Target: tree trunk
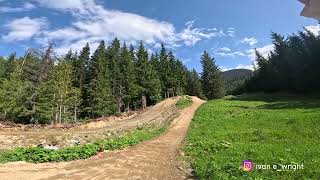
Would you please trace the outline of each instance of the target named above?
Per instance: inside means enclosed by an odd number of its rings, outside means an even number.
[[[58,121],[58,105],[56,106],[55,117],[55,122],[53,123],[57,123]]]
[[[59,123],[63,122],[61,121],[62,117],[62,106],[60,104],[59,109]]]
[[[147,106],[146,97],[147,96],[143,95],[141,100],[142,106],[143,111],[146,107]]]
[[[76,124],[77,120],[77,108],[75,104],[74,109],[74,121]]]
[[[130,110],[130,103],[128,101],[127,106],[127,111],[129,114]]]
[[[66,115],[65,117],[66,113],[66,108],[67,107],[63,106],[63,120],[65,124],[66,120]]]
[[[35,113],[35,110],[36,106],[37,105],[33,104],[33,115],[32,119],[36,122],[34,123],[38,125],[39,124],[38,119],[34,117]]]

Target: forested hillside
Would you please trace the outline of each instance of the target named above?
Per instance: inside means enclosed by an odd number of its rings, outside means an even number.
[[[254,73],[250,70],[246,69],[233,69],[231,70],[225,71],[222,73],[222,77],[224,82],[225,90],[227,94],[232,94],[235,89],[243,84],[247,78],[248,78]]]
[[[262,56],[260,52],[256,51],[257,68],[252,77],[248,80],[246,82],[244,86],[238,89],[237,93],[262,91],[267,92],[274,92],[281,91],[299,93],[318,93],[320,90],[320,81],[319,77],[320,71],[320,36],[316,35],[309,31],[305,30],[284,38],[281,34],[272,33],[273,44],[275,48],[267,57]]]
[[[214,76],[221,74],[219,70],[207,53],[205,57],[206,62],[204,66],[206,74],[202,74],[203,81],[195,70],[189,71],[186,66],[162,45],[160,52],[149,55],[142,42],[137,48],[121,43],[118,39],[114,39],[109,46],[103,40],[91,56],[89,43],[84,46],[80,53],[70,51],[62,57],[57,57],[54,52],[54,47],[52,43],[44,50],[29,49],[23,57],[17,57],[14,53],[7,58],[0,58],[0,119],[23,123],[52,123],[75,122],[81,119],[104,117],[142,108],[152,105],[165,98],[186,94],[199,96],[205,99],[205,95],[210,98],[222,97],[222,93],[212,96],[215,87],[205,90],[200,83],[207,83],[211,78],[218,82]]]

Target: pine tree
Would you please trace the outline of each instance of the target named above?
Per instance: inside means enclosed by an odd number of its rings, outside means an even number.
[[[110,78],[109,70],[107,66],[106,55],[106,49],[105,42],[101,41],[99,46],[93,55],[91,61],[89,69],[89,74],[92,78],[90,84],[89,90],[90,94],[90,110],[93,117],[105,117],[114,114],[115,110],[112,93]]]
[[[159,78],[157,76],[156,70],[154,69],[149,61],[148,53],[144,47],[143,43],[141,41],[137,54],[137,59],[136,68],[137,74],[140,76],[137,76],[137,82],[140,88],[139,89],[139,94],[141,98],[142,108],[145,108],[147,104],[151,104],[156,102],[160,100],[161,98],[161,87]]]
[[[221,72],[217,65],[215,63],[214,58],[211,58],[209,54],[205,51],[201,58],[201,62],[203,70],[202,74],[201,75],[202,86],[204,95],[209,99],[214,99],[221,98],[225,95],[222,78],[221,77]]]
[[[84,91],[85,88],[84,87],[87,82],[86,81],[87,74],[88,70],[88,66],[90,58],[90,47],[88,43],[87,43],[80,53],[79,57],[78,58],[74,63],[73,65],[75,70],[75,79],[77,80],[75,86],[81,89],[81,91]]]
[[[126,111],[129,111],[130,109],[130,103],[131,105],[133,99],[136,98],[138,92],[137,91],[136,79],[135,72],[134,60],[130,52],[127,48],[126,44],[124,43],[121,49],[120,56],[120,71],[122,75],[121,84],[123,84],[124,89],[123,96],[124,101],[126,105]]]
[[[123,95],[124,90],[124,87],[122,83],[121,84],[121,79],[123,79],[123,74],[121,74],[120,65],[119,58],[120,60],[120,41],[116,38],[115,38],[110,45],[107,50],[107,64],[109,68],[111,81],[113,98],[114,98],[114,102],[116,103],[117,113],[120,113],[122,108],[124,105],[124,98],[123,100],[124,94]]]
[[[103,40],[90,59],[90,48],[87,43],[78,56],[70,50],[63,58],[57,59],[53,52],[53,46],[51,42],[45,51],[29,50],[25,58],[17,58],[14,54],[8,59],[0,58],[0,118],[25,123],[64,123],[75,122],[80,118],[92,118],[103,117],[140,107],[144,108],[157,102],[163,97],[168,97],[186,93],[191,95],[202,96],[199,77],[196,71],[189,72],[185,65],[174,56],[173,52],[168,53],[163,44],[160,53],[152,54],[150,58],[142,42],[136,52],[132,45],[128,49],[125,43],[120,47],[120,42],[116,37],[108,48]],[[208,80],[209,85],[207,93],[209,97],[219,95],[219,79],[220,71],[208,54],[203,56],[204,71],[209,75],[203,74],[203,79]]]
[[[193,69],[189,72],[188,77],[188,83],[187,87],[188,91],[188,94],[192,96],[197,96],[201,98],[203,98],[201,83],[200,77],[199,76],[195,69]]]
[[[170,85],[168,84],[169,80],[169,67],[167,51],[163,44],[161,44],[161,48],[159,56],[160,62],[160,73],[161,87],[162,93],[165,99],[169,97],[169,87]]]
[[[76,71],[76,67],[78,64],[78,58],[77,53],[74,53],[71,48],[65,56],[64,59],[73,66],[73,70]],[[76,76],[76,72],[72,74],[74,74],[74,81],[73,83],[75,86],[77,81],[79,81],[75,78],[77,78]]]
[[[179,95],[187,93],[188,81],[188,74],[189,72],[187,68],[183,63],[182,61],[178,60],[176,60],[176,70],[178,86],[177,87],[177,94]]]
[[[167,86],[166,88],[169,94],[169,98],[171,95],[171,97],[175,96],[176,93],[178,88],[179,82],[177,80],[177,74],[176,70],[175,58],[172,52],[169,52],[168,57],[168,66],[169,68],[167,70]]]
[[[17,123],[30,123],[30,112],[28,104],[27,105],[28,100],[32,93],[32,83],[29,81],[22,78],[22,69],[21,65],[15,67],[15,69],[8,79],[5,79],[0,89],[0,109],[1,119],[7,120],[11,120]]]
[[[61,59],[52,72],[51,78],[49,82],[47,87],[52,87],[51,91],[47,91],[48,95],[51,92],[51,97],[54,101],[51,101],[52,109],[51,122],[57,123],[74,122],[78,119],[79,108],[81,101],[81,92],[79,88],[73,86],[74,71],[73,66],[66,58]]]
[[[89,94],[88,90],[91,78],[88,73],[89,69],[88,70],[90,58],[90,47],[88,43],[87,43],[80,53],[78,59],[74,62],[73,66],[75,71],[75,76],[74,87],[79,88],[81,92],[81,98],[82,100],[80,109],[81,117],[86,117],[90,115],[90,108]]]
[[[53,118],[55,111],[55,87],[50,78],[51,78],[49,74],[49,79],[38,84],[36,88],[37,96],[37,100],[35,101],[35,105],[33,111],[35,118],[37,121],[37,123],[46,124],[50,123],[54,123],[54,119]]]
[[[9,78],[11,74],[12,73],[13,73],[15,69],[16,57],[16,53],[14,53],[10,55],[7,60],[5,66],[6,66],[5,69],[5,78]]]
[[[40,119],[37,115],[37,110],[38,112],[39,107],[37,107],[38,101],[40,101],[39,96],[41,95],[39,87],[41,86],[38,86],[46,81],[47,81],[51,70],[53,69],[56,58],[55,58],[53,50],[53,43],[49,43],[48,47],[43,51],[35,50],[31,50],[27,54],[25,58],[22,63],[22,69],[23,77],[26,81],[30,81],[31,83],[31,90],[32,94],[31,95],[25,103],[28,105],[28,108],[31,119],[30,118],[31,123],[35,123],[38,124]]]
[[[150,62],[155,70],[156,70],[158,75],[160,75],[161,71],[160,63],[159,61],[159,57],[157,53],[155,54],[151,54],[150,61]]]
[[[7,77],[6,76],[6,62],[4,58],[2,57],[0,57],[0,88],[2,83]]]

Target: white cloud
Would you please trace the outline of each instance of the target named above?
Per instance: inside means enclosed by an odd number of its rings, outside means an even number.
[[[74,14],[78,14],[87,15],[91,13],[94,13],[96,6],[94,0],[33,0],[31,1],[36,2],[41,6],[58,10],[67,11],[68,11]]]
[[[242,43],[246,43],[250,45],[251,46],[252,46],[258,43],[257,39],[253,37],[250,38],[246,37],[240,42]]]
[[[191,62],[191,59],[189,58],[184,59],[180,60],[185,64],[186,63]]]
[[[270,53],[270,52],[274,50],[274,45],[272,44],[268,44],[270,45],[266,45],[260,48],[257,48],[257,51],[261,53],[260,54],[264,57],[267,58]],[[247,51],[248,55],[251,59],[251,60],[255,60],[256,56],[255,53],[255,49],[251,49]]]
[[[209,39],[213,37],[220,36],[224,35],[222,31],[218,32],[219,31],[215,28],[209,29],[203,29],[195,28],[193,27],[194,21],[190,21],[186,23],[187,28],[185,28],[182,32],[178,34],[178,40],[182,40],[187,46],[192,46],[196,44],[198,42],[203,39]]]
[[[20,7],[14,7],[4,6],[0,6],[0,13],[7,13],[18,12],[29,11],[36,8],[36,6],[31,3],[27,2],[25,3],[24,4],[24,5]]]
[[[234,69],[246,69],[253,70],[253,68],[254,70],[253,65],[248,65],[240,64],[235,67],[233,68],[222,67],[222,70],[223,72],[228,71]]]
[[[246,69],[253,70],[253,65],[252,64],[250,65],[238,64],[240,65],[237,65],[235,69]]]
[[[305,27],[305,28],[313,33],[313,34],[318,35],[319,35],[320,29],[320,25],[317,25],[313,26],[309,26]]]
[[[198,28],[194,26],[194,21],[187,22],[185,28],[178,32],[172,23],[160,21],[135,14],[126,12],[107,9],[100,5],[96,4],[95,0],[31,0],[41,6],[59,11],[63,11],[71,14],[74,18],[73,23],[62,28],[44,31],[36,38],[38,43],[46,43],[50,40],[53,40],[58,46],[58,50],[65,53],[70,47],[78,51],[84,46],[84,43],[95,44],[100,41],[103,40],[109,41],[116,37],[129,43],[135,44],[137,42],[141,40],[152,47],[158,47],[160,42],[164,43],[170,48],[179,47],[183,45],[188,46],[192,46],[204,39],[210,39],[214,37],[225,35],[222,30],[218,30],[217,28]]]
[[[22,18],[13,20],[13,21],[5,25],[6,28],[9,29],[9,33],[3,36],[2,37],[3,40],[8,41],[12,41],[27,40],[31,38],[37,34],[39,34],[42,29],[48,26],[48,23],[46,19],[44,18],[36,18],[24,17]]]
[[[231,49],[227,47],[223,47],[219,49],[220,51],[229,52],[231,51]]]
[[[238,51],[236,52],[220,52],[214,53],[217,55],[223,57],[227,57],[234,58],[238,56],[247,56],[243,53]]]
[[[231,70],[233,68],[221,67],[220,68],[222,72],[223,72]]]
[[[227,33],[227,35],[231,37],[235,37],[235,28],[231,27],[229,27],[226,33]]]
[[[216,51],[214,51],[215,55],[219,56],[224,57],[234,58],[238,56],[245,56],[247,55],[242,52],[238,51],[232,52],[233,51],[229,48],[227,47],[223,47],[221,48],[220,48]]]

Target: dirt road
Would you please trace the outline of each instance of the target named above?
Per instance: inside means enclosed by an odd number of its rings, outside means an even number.
[[[24,129],[20,128],[10,129],[0,129],[0,149],[11,149],[17,147],[36,146],[45,141],[49,144],[57,145],[59,147],[64,147],[69,146],[71,140],[76,140],[82,143],[87,143],[95,140],[108,138],[114,134],[119,135],[117,134],[128,129],[134,128],[145,123],[160,123],[163,121],[174,118],[178,113],[175,107],[175,103],[177,102],[177,98],[175,99],[169,98],[149,108],[143,112],[127,118],[113,118],[101,121],[89,123],[75,128],[66,130],[64,129]]]
[[[87,160],[81,160],[72,162],[56,163],[33,164],[27,163],[11,163],[3,165],[0,165],[0,179],[6,179],[10,180],[17,179],[21,179],[25,180],[30,179],[77,179],[75,180],[85,179],[89,180],[96,179],[165,179],[184,179],[177,168],[177,155],[181,144],[184,139],[190,122],[199,106],[205,102],[199,99],[200,98],[193,97],[193,105],[180,111],[180,116],[174,119],[171,126],[166,132],[156,139],[148,141],[133,147],[120,151],[106,152]]]

